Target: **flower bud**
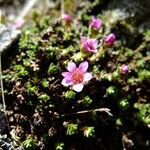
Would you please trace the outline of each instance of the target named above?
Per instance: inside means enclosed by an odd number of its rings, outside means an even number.
[[[121,67],[121,73],[124,74],[128,74],[129,72],[129,67],[127,65],[123,64]]]
[[[107,35],[104,41],[104,43],[108,46],[113,46],[116,39],[115,34],[111,33],[112,34]]]
[[[98,41],[95,39],[89,39],[85,37],[82,37],[81,40],[81,46],[84,50],[85,52],[96,53],[97,53],[98,49]]]
[[[97,31],[100,30],[100,29],[102,25],[102,23],[100,19],[95,19],[97,18],[93,17],[91,22],[90,25],[92,29]]]
[[[61,16],[64,22],[65,21],[68,25],[71,21],[71,16],[68,15],[68,14],[64,14]]]
[[[25,22],[23,19],[17,19],[12,26],[12,29],[18,29],[22,27]]]

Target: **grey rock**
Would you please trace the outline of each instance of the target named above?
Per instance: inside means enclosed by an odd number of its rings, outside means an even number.
[[[13,30],[5,25],[4,24],[0,24],[0,52],[2,52],[7,49],[11,46],[13,42],[15,42],[18,38],[20,34],[20,30]]]
[[[107,25],[110,24],[112,25],[113,24],[117,22],[117,21],[126,20],[129,22],[136,23],[137,25],[141,25],[143,22],[149,18],[150,10],[150,1],[148,0],[113,0],[111,1],[110,1],[106,9],[104,11],[103,9],[102,17],[105,21]]]
[[[14,150],[13,149],[12,143],[10,137],[9,139],[5,133],[3,136],[4,131],[7,127],[7,125],[4,113],[2,110],[3,110],[1,105],[0,108],[0,150],[6,149],[10,150]]]
[[[2,107],[0,105],[0,134],[2,134],[2,133],[7,127],[5,116],[2,110]]]
[[[12,147],[12,143],[10,139],[10,138],[7,137],[7,135],[0,135],[0,148],[10,150],[14,150],[13,145]]]

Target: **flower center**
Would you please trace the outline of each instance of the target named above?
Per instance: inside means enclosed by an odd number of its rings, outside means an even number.
[[[88,46],[90,49],[94,49],[94,47],[92,41],[88,41]]]
[[[72,74],[72,79],[74,84],[81,83],[83,82],[84,75],[82,71],[77,68],[76,68],[74,72]]]

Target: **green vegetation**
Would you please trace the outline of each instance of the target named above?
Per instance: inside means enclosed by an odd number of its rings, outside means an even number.
[[[134,146],[128,149],[148,149],[149,137],[145,134],[149,130],[150,122],[150,106],[149,102],[150,98],[150,61],[149,57],[150,51],[150,31],[140,32],[136,34],[137,30],[131,30],[127,28],[128,23],[119,21],[109,25],[105,20],[100,10],[108,4],[103,0],[92,0],[81,4],[72,16],[72,21],[70,25],[66,25],[60,20],[56,20],[49,16],[42,16],[36,12],[33,13],[32,21],[30,25],[23,29],[19,43],[19,49],[9,65],[4,71],[4,86],[6,90],[6,102],[8,110],[8,120],[11,120],[10,126],[18,126],[22,128],[24,132],[16,131],[20,136],[19,141],[25,150],[44,149],[54,149],[58,150],[83,149],[89,150],[104,149],[122,149],[122,137],[124,134],[127,138],[125,145],[129,145],[128,141],[133,140]],[[97,38],[99,45],[101,40],[110,32],[115,33],[117,39],[114,45],[110,47],[103,45],[97,53],[84,54],[81,49],[81,36],[87,36],[89,23],[94,15],[102,20],[102,27],[100,31],[92,35],[92,38]],[[66,87],[61,84],[63,79],[62,72],[65,72],[69,62],[74,62],[78,65],[85,60],[89,63],[88,70],[92,75],[92,79],[88,83],[84,82],[84,88],[80,93],[73,90],[72,85]],[[124,63],[129,66],[129,70],[125,75],[121,71],[121,67]],[[105,111],[94,111],[100,108],[105,108]],[[110,109],[110,112],[106,111],[106,108]],[[139,138],[143,140],[141,145]],[[42,137],[46,134],[46,138]],[[81,79],[75,76],[75,78]]]

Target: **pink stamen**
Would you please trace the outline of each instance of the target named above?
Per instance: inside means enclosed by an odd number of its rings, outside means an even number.
[[[79,70],[81,69],[76,68],[74,72],[72,74],[72,80],[74,84],[81,83],[82,83],[84,78],[84,73],[83,75],[82,71]]]

